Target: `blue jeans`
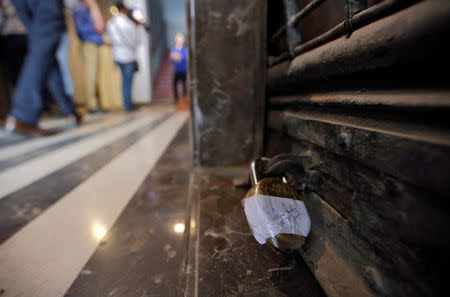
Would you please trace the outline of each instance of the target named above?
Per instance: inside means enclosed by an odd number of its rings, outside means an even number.
[[[137,63],[138,62],[135,61],[127,63],[122,63],[116,62],[116,63],[120,68],[122,76],[122,89],[124,106],[125,110],[130,110],[133,108],[131,92],[132,90],[132,81],[134,73],[137,71]]]
[[[56,56],[61,74],[65,93],[68,97],[73,97],[74,93],[73,83],[72,82],[72,78],[69,66],[69,59],[70,39],[69,35],[66,31],[62,36],[56,53]]]
[[[68,115],[74,113],[75,107],[71,98],[65,95],[64,89],[60,72],[57,63],[55,55],[61,37],[66,29],[61,0],[12,0],[18,14],[27,29],[29,40],[28,49],[18,82],[15,93],[13,97],[12,108],[10,114],[20,120],[33,125],[37,125],[42,108],[42,93],[45,86],[49,88],[64,114]]]

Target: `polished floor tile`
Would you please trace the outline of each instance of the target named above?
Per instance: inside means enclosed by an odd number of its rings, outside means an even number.
[[[118,216],[154,166],[180,128],[186,123],[187,113],[176,113],[169,118],[98,171],[62,198],[16,233],[0,246],[0,288],[5,290],[4,296],[63,296],[89,258],[115,221]],[[142,127],[150,121],[146,119],[137,121],[134,125],[135,129]],[[133,131],[128,126],[126,131],[120,132],[125,134]],[[59,161],[55,157],[52,161]]]
[[[12,145],[6,146],[0,149],[0,161],[7,160],[11,158],[25,154],[40,148],[58,143],[75,137],[87,135],[93,132],[100,131],[124,120],[128,116],[122,115],[117,115],[101,119],[97,118],[89,119],[83,123],[81,127],[64,133],[44,138],[40,137],[32,138],[27,141]],[[22,136],[10,135],[5,135],[3,139],[21,137],[26,138]]]
[[[6,240],[27,224],[68,193],[124,151],[131,145],[137,142],[148,133],[156,128],[165,121],[174,113],[169,110],[156,120],[143,127],[84,157],[40,179],[0,200],[0,244]]]
[[[150,122],[156,120],[157,114],[150,112],[148,116],[139,118],[122,127],[108,131],[96,137],[91,137],[72,145],[57,150],[30,161],[25,164],[22,164],[0,173],[0,185],[3,185],[0,189],[0,199],[41,178],[71,163],[128,134],[137,129],[146,125]]]
[[[157,164],[136,193],[86,265],[85,265],[65,296],[70,297],[89,296],[93,297],[108,296],[124,296],[131,297],[154,296],[176,296],[177,282],[185,259],[183,251],[184,245],[185,210],[189,184],[189,176],[192,169],[192,151],[189,145],[188,125],[184,125]]]

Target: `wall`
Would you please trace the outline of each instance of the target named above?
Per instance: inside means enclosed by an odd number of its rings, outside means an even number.
[[[150,67],[152,82],[154,82],[158,72],[166,47],[166,29],[165,24],[163,18],[163,12],[162,5],[160,0],[150,0],[146,3],[148,4],[147,9],[149,17],[149,21],[151,26],[150,47],[150,59],[151,63]]]
[[[166,39],[168,43],[167,46],[169,47],[173,44],[174,37],[177,32],[181,32],[186,34],[187,30],[186,25],[186,5],[185,0],[166,0],[162,2],[163,16],[166,27]]]
[[[133,102],[138,103],[149,103],[151,100],[151,88],[152,84],[148,82],[152,81],[150,69],[150,33],[142,30],[141,42],[137,49],[137,59],[139,66],[139,71],[135,75],[133,81],[133,85],[132,94]],[[140,8],[144,13],[146,19],[149,20],[147,5],[149,1],[145,0],[125,0],[124,3],[129,9],[136,7]]]
[[[133,82],[132,97],[134,102],[139,103],[148,103],[151,101],[152,83],[151,85],[152,78],[150,70],[150,33],[144,30],[141,30],[141,42],[137,49],[137,58],[139,66],[139,71],[135,74]],[[147,0],[136,0],[134,1],[128,1],[130,2],[134,2],[134,7],[139,7],[144,13],[147,20],[149,19],[147,12]]]

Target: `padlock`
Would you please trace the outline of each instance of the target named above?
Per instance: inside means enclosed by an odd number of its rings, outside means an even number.
[[[301,200],[296,190],[279,178],[273,177],[262,177],[262,172],[264,169],[264,163],[266,163],[270,160],[266,158],[259,158],[251,163],[250,177],[252,184],[252,188],[247,193],[244,199],[250,197],[257,195],[264,195],[296,200]],[[284,252],[291,252],[300,248],[305,243],[305,237],[301,235],[293,234],[280,233],[275,236],[267,239],[266,242],[272,245],[276,248]]]

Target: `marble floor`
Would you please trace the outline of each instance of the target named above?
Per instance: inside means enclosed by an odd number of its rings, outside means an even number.
[[[147,296],[171,296],[170,292],[166,292],[168,277],[165,273],[172,269],[177,276],[177,250],[182,242],[185,204],[186,198],[185,189],[179,189],[187,186],[191,155],[187,137],[188,112],[176,112],[170,106],[153,106],[131,114],[119,113],[87,117],[85,125],[48,138],[28,138],[0,134],[0,296]],[[133,287],[133,281],[142,282],[141,275],[156,286],[142,289],[137,288],[135,293],[124,293],[120,284],[126,283]],[[64,120],[43,120],[43,126],[64,127]],[[96,290],[86,293],[83,285],[87,278]],[[177,168],[178,177],[169,173],[171,167]]]
[[[234,178],[247,178],[246,168],[209,170],[193,167],[188,112],[175,111],[170,105],[153,105],[132,113],[114,113],[87,117],[84,125],[47,138],[27,138],[0,133],[0,297],[104,297],[231,296],[294,296],[323,297],[323,292],[298,254],[285,255],[266,245],[260,246],[251,235],[240,201],[248,189],[232,185]],[[63,119],[43,119],[42,126],[65,129],[67,124]]]

